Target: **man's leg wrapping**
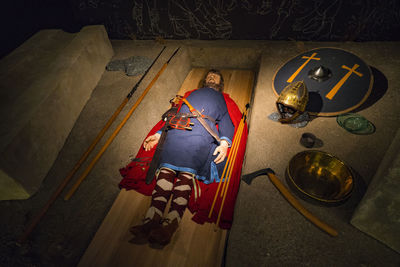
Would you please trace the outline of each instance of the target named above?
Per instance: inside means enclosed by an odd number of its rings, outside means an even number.
[[[166,217],[171,221],[177,218],[178,224],[181,219],[188,204],[192,189],[193,185],[193,174],[184,172],[181,172],[178,176],[173,189],[173,196],[171,206],[168,214]]]
[[[170,209],[168,214],[162,223],[162,227],[155,229],[151,232],[149,237],[149,241],[153,243],[157,243],[163,246],[167,245],[170,241],[174,233],[177,229],[180,221],[188,204],[191,193],[193,182],[193,174],[181,172],[178,176],[173,189],[173,196]]]
[[[162,168],[158,174],[155,189],[153,190],[152,197],[151,205],[146,214],[142,224],[134,226],[130,228],[130,232],[135,236],[131,241],[133,243],[143,243],[147,242],[147,238],[152,230],[160,226],[160,222],[167,203],[171,195],[174,181],[176,173],[172,170],[164,168]]]
[[[162,217],[166,206],[169,199],[171,195],[173,187],[176,174],[173,170],[165,168],[161,168],[159,173],[157,179],[156,185],[152,193],[152,198],[150,207],[146,214],[145,218],[152,218],[155,213]]]

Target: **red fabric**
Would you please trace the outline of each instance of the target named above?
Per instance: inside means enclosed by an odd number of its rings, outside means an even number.
[[[136,157],[137,161],[133,161],[125,167],[120,169],[120,173],[123,178],[118,186],[127,190],[133,189],[145,195],[150,196],[156,184],[155,178],[150,185],[145,184],[145,179],[150,163],[155,151],[155,147],[149,151],[145,151],[141,145]],[[196,185],[200,185],[201,195],[195,198],[195,190],[192,190],[192,194],[188,206],[189,210],[194,214],[192,220],[201,225],[205,222],[216,223],[222,200],[218,195],[211,218],[208,217],[219,183],[205,184],[199,181]],[[242,135],[240,145],[237,152],[235,163],[230,180],[228,189],[228,193],[225,200],[220,220],[219,227],[223,229],[229,229],[232,224],[235,203],[239,188],[242,165],[245,152],[248,131],[246,123]],[[237,130],[242,114],[234,101],[228,95],[223,93],[226,102],[229,114],[236,130]],[[146,137],[152,135],[162,128],[164,122],[160,120],[152,129]],[[193,91],[188,91],[184,97],[186,97]],[[223,186],[221,183],[219,194],[220,194]],[[233,140],[237,134],[236,131]],[[229,155],[230,149],[227,154]]]

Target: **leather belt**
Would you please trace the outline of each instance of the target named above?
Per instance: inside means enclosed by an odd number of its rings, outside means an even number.
[[[182,100],[189,108],[189,109],[193,116],[195,116],[203,127],[209,132],[212,137],[220,143],[221,142],[221,138],[220,140],[218,133],[215,132],[208,124],[204,119],[205,117],[206,119],[206,115],[204,115],[193,107],[187,100],[188,99],[183,98]],[[215,120],[214,121],[215,123]]]

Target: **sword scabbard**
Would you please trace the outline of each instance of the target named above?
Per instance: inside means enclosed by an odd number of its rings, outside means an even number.
[[[155,176],[158,166],[161,153],[163,144],[165,140],[167,133],[167,121],[165,125],[162,129],[162,132],[154,154],[147,173],[145,181],[146,181],[146,184],[151,184]]]

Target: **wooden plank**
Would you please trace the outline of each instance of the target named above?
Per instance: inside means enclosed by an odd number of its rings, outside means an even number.
[[[189,73],[178,92],[178,95],[182,95],[183,96],[185,92],[192,90],[201,86],[201,81],[204,77],[207,71],[207,69],[203,68],[193,68]]]
[[[224,78],[225,86],[224,92],[229,94],[231,97],[237,104],[242,111],[246,104],[250,102],[251,94],[253,88],[254,76],[254,72],[250,70],[236,70],[226,69],[221,71]],[[185,92],[201,86],[201,82],[205,75],[208,69],[204,68],[193,68],[188,75],[177,94],[180,95],[184,95]]]
[[[246,104],[250,102],[250,98],[251,98],[254,80],[254,72],[249,70],[232,70],[226,71],[221,71],[223,75],[228,77],[230,79],[226,79],[224,92],[229,94],[234,101],[235,101],[239,108],[243,111]]]
[[[192,214],[186,210],[179,227],[170,244],[162,249],[155,249],[147,245],[138,245],[129,243],[131,236],[129,232],[130,226],[139,224],[150,204],[151,199],[138,193],[133,190],[127,191],[123,189],[118,196],[82,258],[78,266],[115,266],[119,267],[132,266],[220,266],[223,258],[227,231],[219,229],[213,224],[198,225],[191,220]],[[225,92],[231,96],[242,110],[250,100],[254,79],[254,72],[246,70],[221,70],[225,81]],[[199,87],[201,81],[208,70],[204,68],[194,68],[190,72],[178,92],[181,96],[185,92]]]

